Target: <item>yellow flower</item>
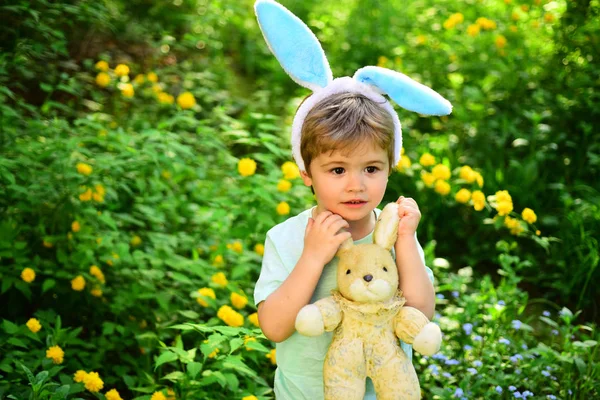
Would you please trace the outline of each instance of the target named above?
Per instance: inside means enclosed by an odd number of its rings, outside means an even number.
[[[253,159],[247,158],[242,158],[238,163],[238,171],[241,175],[245,177],[250,176],[254,174],[257,166],[256,163]]]
[[[98,73],[95,79],[97,85],[103,88],[109,85],[111,80],[110,76],[105,72],[101,72],[99,73]]]
[[[29,329],[31,332],[36,333],[41,330],[42,326],[40,322],[35,318],[31,318],[27,321],[26,325]]]
[[[467,27],[467,34],[473,37],[477,36],[480,32],[480,28],[479,26],[475,24],[472,24]]]
[[[509,214],[513,209],[513,205],[511,202],[501,201],[502,202],[497,202],[496,207],[495,207],[498,212],[498,215],[503,216],[505,216]]]
[[[378,59],[377,66],[380,67],[385,67],[388,61],[388,58],[384,56],[379,56]]]
[[[435,184],[435,186],[434,190],[438,193],[444,196],[450,193],[451,188],[449,183],[445,181],[441,180],[437,180]]]
[[[36,275],[35,271],[32,269],[28,267],[22,270],[21,275],[22,280],[28,283],[30,283],[35,280]]]
[[[97,237],[96,240],[96,241],[98,245],[101,245],[102,241],[102,238],[101,237]]]
[[[427,186],[431,186],[435,181],[436,180],[435,176],[431,173],[427,172],[422,172],[421,174],[421,178],[423,181]]]
[[[84,379],[87,374],[87,372],[83,370],[78,370],[74,375],[74,381],[78,383],[83,382]]]
[[[123,96],[129,98],[133,97],[135,93],[133,86],[129,83],[125,83],[120,86],[120,89]]]
[[[259,327],[259,322],[257,313],[256,312],[251,314],[248,317],[248,319],[254,326]]]
[[[266,355],[266,358],[270,359],[272,364],[275,365],[276,365],[276,351],[277,350],[273,349]]]
[[[101,289],[99,288],[95,288],[90,291],[90,292],[92,296],[97,297],[101,297],[103,293]]]
[[[134,81],[136,84],[140,84],[144,83],[145,79],[145,76],[143,74],[139,74],[135,76]]]
[[[208,356],[208,358],[215,358],[220,351],[218,348],[215,348]]]
[[[168,388],[167,391],[167,400],[176,400],[175,393],[172,388]]]
[[[116,389],[111,389],[111,390],[105,393],[106,400],[123,400],[120,395]]]
[[[76,233],[80,231],[80,227],[81,227],[79,222],[78,221],[74,221],[71,226],[72,230],[72,231]]]
[[[173,96],[169,94],[164,92],[160,92],[157,96],[158,97],[158,101],[163,104],[173,104],[174,102],[174,98]]]
[[[540,236],[541,232],[540,230],[536,230],[535,233],[537,236]]]
[[[512,203],[512,198],[508,191],[504,190],[500,191],[498,191],[495,193],[496,201],[499,202],[508,202]]]
[[[397,169],[401,171],[403,171],[411,167],[412,164],[410,159],[406,156],[402,156],[398,164],[397,165]]]
[[[277,189],[278,191],[282,192],[286,192],[290,190],[292,186],[292,184],[290,181],[283,179],[282,179],[278,182]]]
[[[100,60],[95,64],[95,68],[101,71],[105,72],[109,70],[109,65],[106,61],[102,60]]]
[[[482,28],[488,30],[495,29],[496,27],[496,23],[493,21],[484,17],[481,17],[476,20],[476,24]]]
[[[259,243],[255,245],[254,250],[257,254],[261,256],[264,255],[264,245],[260,243]]]
[[[471,195],[470,191],[464,188],[462,188],[456,193],[455,198],[457,202],[465,204],[466,203],[470,201]]]
[[[243,400],[258,400],[258,398],[256,396],[252,395],[248,396],[246,396],[241,399]]]
[[[206,288],[206,287],[198,290],[199,295],[201,295],[196,298],[197,303],[204,307],[208,307],[208,304],[205,298],[211,298],[215,301],[216,297],[214,290],[211,288]]]
[[[196,101],[192,93],[188,92],[185,92],[180,94],[177,98],[177,102],[179,106],[183,109],[189,109],[195,106],[196,105]]]
[[[435,164],[435,157],[429,153],[424,153],[420,158],[418,163],[425,167],[430,166]]]
[[[510,233],[514,235],[518,235],[524,230],[519,220],[506,216],[504,221],[504,225],[508,228],[510,229]]]
[[[443,24],[443,25],[445,29],[451,29],[456,25],[463,22],[464,21],[464,17],[462,13],[455,13],[450,16]]]
[[[158,95],[160,93],[163,91],[162,85],[160,84],[154,84],[152,87],[153,92]]]
[[[87,189],[87,190],[79,195],[80,200],[85,202],[86,201],[90,201],[92,197],[92,190],[88,188]]]
[[[87,176],[91,174],[93,170],[93,168],[89,165],[85,163],[78,163],[76,167],[77,168],[77,172],[83,175],[85,175]]]
[[[421,34],[416,37],[416,41],[417,45],[422,45],[426,43],[427,39],[425,35],[424,35]]]
[[[484,209],[485,203],[485,195],[480,191],[473,191],[471,196],[473,201],[474,208],[476,211],[480,211]]]
[[[92,265],[90,268],[90,274],[96,277],[101,283],[105,283],[105,278],[103,273],[100,268],[95,265]]]
[[[483,187],[484,181],[482,176],[479,172],[475,172],[475,179],[479,187]]]
[[[217,313],[217,317],[224,321],[228,326],[237,327],[241,327],[244,323],[244,317],[239,313],[234,310],[229,306],[223,304],[220,308]]]
[[[232,305],[238,309],[241,309],[245,307],[248,302],[248,300],[246,296],[238,294],[239,293],[232,292],[230,298]]]
[[[169,171],[164,170],[161,172],[161,176],[165,179],[170,179],[172,175],[171,174]]]
[[[64,358],[64,351],[57,345],[51,347],[47,349],[46,354],[46,358],[48,358],[52,359],[54,364],[60,364],[63,362]]]
[[[152,72],[149,72],[147,75],[148,80],[153,83],[156,83],[158,81],[158,77],[156,73]]]
[[[167,400],[166,396],[160,391],[156,391],[158,392],[154,392],[151,397],[151,400]]]
[[[130,70],[128,66],[124,64],[120,64],[116,66],[114,71],[116,75],[120,77],[125,76],[129,74]]]
[[[277,206],[276,210],[279,215],[288,215],[290,212],[290,207],[288,203],[284,201],[281,201]]]
[[[520,20],[520,14],[518,12],[514,11],[513,11],[511,15],[511,19],[514,21],[516,21]]]
[[[512,25],[509,27],[510,31],[514,33],[518,31],[518,30],[517,26],[513,25]]]
[[[241,241],[237,240],[230,244],[230,249],[238,253],[242,253],[243,249],[243,247]]]
[[[506,38],[502,35],[498,35],[497,37],[496,35],[495,41],[496,47],[500,49],[504,48],[506,46],[507,42]]]
[[[283,174],[285,179],[290,180],[297,178],[300,176],[299,168],[298,167],[294,162],[288,161],[281,165],[281,170]]]
[[[224,264],[224,260],[223,256],[219,254],[220,255],[216,255],[214,259],[212,264],[215,266],[220,266]],[[232,245],[228,245],[228,247],[230,246]]]
[[[224,273],[222,272],[218,272],[211,277],[211,281],[216,284],[223,287],[227,285],[228,281]]]
[[[535,213],[532,209],[528,208],[525,208],[522,212],[522,216],[523,220],[530,224],[532,224],[536,222],[537,221],[537,217]]]
[[[53,243],[45,240],[44,238],[43,242],[43,246],[47,248],[51,248],[53,247]]]
[[[250,342],[255,342],[257,341],[256,338],[248,336],[247,335],[244,339],[244,345],[248,345],[246,344]],[[248,351],[252,351],[252,348],[248,347],[246,347],[247,352]]]
[[[522,6],[521,4],[521,9],[523,12],[527,12],[529,10],[529,6],[524,4]]]
[[[446,165],[440,164],[438,164],[432,169],[432,173],[435,177],[436,179],[443,180],[447,180],[451,177],[451,173],[450,169]]]
[[[85,377],[83,381],[84,384],[86,389],[91,392],[97,392],[101,390],[103,388],[104,384],[99,375],[97,372],[89,372]]]
[[[84,277],[80,275],[77,276],[77,277],[72,280],[71,281],[71,285],[73,290],[78,291],[82,291],[85,287],[86,283]]]
[[[137,235],[134,235],[131,240],[130,243],[133,247],[137,247],[138,246],[142,243],[142,239]]]
[[[476,174],[475,171],[473,171],[471,167],[467,165],[460,167],[459,173],[459,177],[464,180],[468,183],[470,183],[474,182],[476,178]]]
[[[555,19],[554,15],[550,13],[546,13],[544,16],[544,20],[549,23],[553,22]]]

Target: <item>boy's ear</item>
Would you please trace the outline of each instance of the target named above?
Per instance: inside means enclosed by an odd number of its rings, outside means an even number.
[[[305,185],[309,187],[312,186],[312,179],[306,171],[300,171],[300,174],[303,181]]]

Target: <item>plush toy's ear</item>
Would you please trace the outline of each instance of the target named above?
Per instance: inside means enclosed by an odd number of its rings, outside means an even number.
[[[336,256],[339,257],[345,252],[352,248],[354,245],[353,239],[351,237],[347,239],[340,245],[340,246],[337,252],[336,251]]]
[[[332,73],[324,52],[318,40],[311,30],[297,17],[280,4],[272,0],[258,0],[255,4],[255,12],[263,35],[270,49],[286,72],[299,84],[314,91],[325,86],[333,80]]]
[[[404,74],[384,68],[372,66],[368,66],[357,70],[353,78],[366,84],[374,86],[376,90],[386,94],[399,105],[408,110],[427,115],[447,115],[451,113],[452,109],[451,103],[436,92],[430,88],[413,80]]]
[[[389,203],[383,209],[375,226],[373,236],[373,243],[378,245],[388,250],[391,250],[395,243],[397,238],[399,221],[398,212],[398,203]]]

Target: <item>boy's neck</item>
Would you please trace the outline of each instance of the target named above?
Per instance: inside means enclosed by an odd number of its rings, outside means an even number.
[[[374,229],[376,221],[376,215],[374,209],[368,216],[360,220],[356,221],[346,221],[349,223],[350,227],[345,230],[351,233],[353,241],[359,240],[365,237],[371,233]],[[313,209],[312,214],[313,219],[317,217],[317,215],[326,210],[317,205],[317,207]]]

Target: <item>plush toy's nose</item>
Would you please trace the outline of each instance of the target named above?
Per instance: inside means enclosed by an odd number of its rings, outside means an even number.
[[[362,278],[366,281],[369,282],[373,279],[373,276],[369,274],[370,275],[366,275]]]

